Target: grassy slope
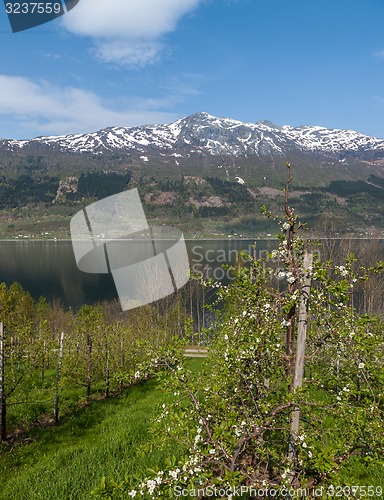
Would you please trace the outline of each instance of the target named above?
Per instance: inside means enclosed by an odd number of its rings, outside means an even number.
[[[87,499],[94,498],[89,492],[99,484],[102,476],[122,479],[127,475],[131,477],[143,477],[147,468],[164,462],[165,457],[176,454],[178,450],[171,449],[141,456],[138,447],[151,439],[147,429],[160,410],[160,406],[167,398],[157,386],[155,381],[149,381],[133,388],[120,397],[102,401],[93,402],[90,407],[83,408],[56,427],[35,429],[29,435],[29,442],[1,454],[0,461],[0,500],[32,500],[36,499],[53,500]],[[200,366],[202,360],[190,360],[192,368]]]

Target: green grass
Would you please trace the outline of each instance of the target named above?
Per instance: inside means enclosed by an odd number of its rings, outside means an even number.
[[[103,475],[123,478],[127,474],[140,475],[141,471],[162,459],[161,453],[143,457],[138,454],[138,446],[148,441],[148,426],[158,410],[157,405],[165,399],[154,382],[150,381],[134,388],[121,397],[112,400],[95,402],[79,411],[57,427],[35,430],[30,435],[33,442],[6,453],[2,456],[0,474],[2,488],[0,499],[35,499],[42,498],[46,500],[82,499],[91,498],[90,491],[98,485]]]
[[[382,487],[384,492],[384,468],[382,464],[374,461],[368,461],[358,455],[350,457],[346,462],[342,464],[336,473],[336,477],[332,476],[331,482],[335,485],[344,485],[346,484],[358,486],[367,486]],[[323,441],[322,451],[329,450],[334,450],[337,446],[340,436],[344,431],[344,422],[336,420],[333,415],[324,413],[322,424],[324,426],[325,434]],[[312,399],[322,403],[331,403],[330,395],[325,389],[312,389]],[[309,427],[308,433],[311,432]]]
[[[94,402],[88,407],[80,409],[57,426],[34,429],[28,433],[28,443],[20,444],[9,450],[3,445],[0,461],[0,500],[32,500],[36,499],[53,500],[78,500],[94,498],[91,494],[91,490],[98,486],[103,476],[123,480],[125,476],[132,477],[144,477],[148,467],[161,466],[168,455],[178,455],[182,450],[172,449],[154,452],[150,454],[142,454],[138,448],[152,439],[148,430],[152,421],[160,411],[160,405],[170,398],[161,391],[156,381],[153,380],[137,385],[118,397]],[[191,359],[189,363],[192,369],[197,370],[203,361]]]
[[[340,484],[351,484],[361,486],[372,486],[377,487],[381,486],[383,490],[383,495],[379,498],[383,498],[384,494],[384,468],[382,464],[374,463],[367,464],[364,460],[359,457],[352,457],[347,464],[346,464],[341,468],[338,479]]]

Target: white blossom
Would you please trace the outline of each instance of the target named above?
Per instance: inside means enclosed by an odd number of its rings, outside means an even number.
[[[175,469],[177,470],[169,471],[169,476],[173,478],[173,479],[177,479],[179,472],[180,474],[180,470],[179,468]]]
[[[149,494],[152,494],[154,491],[156,487],[156,481],[154,480],[148,480],[146,484],[147,489],[148,489]]]
[[[282,479],[286,479],[288,474],[289,474],[290,470],[289,472],[289,469],[286,469],[281,475]]]
[[[346,266],[339,266],[338,268],[341,275],[345,277],[346,276],[348,275],[348,270],[344,267]]]
[[[235,430],[235,434],[237,437],[241,437],[242,433],[240,429],[238,427],[234,426]]]

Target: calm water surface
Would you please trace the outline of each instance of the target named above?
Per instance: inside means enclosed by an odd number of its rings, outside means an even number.
[[[55,298],[60,299],[65,306],[70,306],[76,309],[84,304],[92,304],[104,300],[117,299],[117,294],[111,274],[90,274],[82,272],[77,268],[72,248],[72,241],[0,241],[0,281],[9,284],[17,281],[36,298],[44,296],[51,300]],[[228,278],[228,272],[222,268],[222,264],[235,263],[241,249],[253,253],[253,240],[196,240],[186,240],[191,271],[202,273],[207,277],[226,282]],[[354,251],[363,255],[375,248],[375,260],[384,259],[384,240],[355,240]],[[267,253],[278,246],[278,240],[258,240],[256,244],[256,254],[257,258],[265,257]],[[325,246],[334,246],[335,242],[327,240]]]
[[[44,296],[51,300],[55,298],[60,299],[65,306],[77,308],[84,304],[90,304],[105,300],[116,299],[117,295],[111,274],[92,274],[81,272],[77,267],[73,253],[71,241],[0,241],[0,281],[9,284],[17,281],[36,298]],[[220,280],[225,278],[221,264],[226,263],[234,263],[241,250],[252,251],[253,240],[187,240],[187,248],[191,269],[196,272],[204,272],[206,276],[213,277]],[[277,241],[259,241],[256,248],[259,254],[277,246]]]

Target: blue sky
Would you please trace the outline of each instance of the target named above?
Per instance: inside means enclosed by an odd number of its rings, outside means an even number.
[[[369,135],[384,137],[384,1],[379,0],[80,0],[78,6],[64,16],[42,26],[12,34],[3,4],[0,5],[0,32],[2,52],[0,63],[0,137],[21,139],[39,136],[94,131],[106,126],[131,126],[149,123],[166,123],[199,111],[249,122],[268,120],[281,125],[319,125],[331,128],[353,129]]]

